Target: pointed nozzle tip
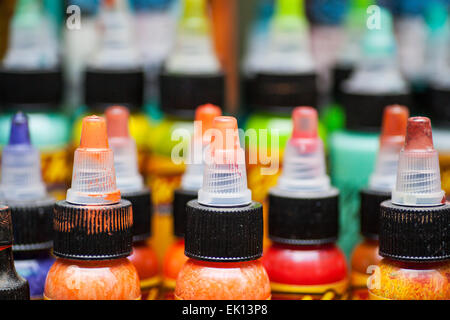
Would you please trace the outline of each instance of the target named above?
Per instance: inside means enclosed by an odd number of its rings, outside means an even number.
[[[92,116],[88,116],[83,119],[81,137],[80,148],[91,149],[109,149],[107,133],[106,123],[105,118],[94,115]]]
[[[125,138],[129,137],[129,129],[128,125],[129,121],[129,111],[127,107],[121,106],[112,106],[107,109],[105,113],[106,117],[108,137],[121,137]]]
[[[218,149],[225,150],[235,150],[240,147],[238,133],[238,128],[237,119],[233,117],[227,116],[216,117],[213,121],[213,128],[215,131],[212,135],[212,141],[211,139],[212,148],[216,150]]]
[[[29,131],[28,118],[23,112],[19,111],[13,116],[11,124],[11,128],[9,141],[9,145],[23,145],[21,144],[29,145],[31,144]]]
[[[211,104],[204,104],[206,105],[199,106],[196,110],[195,119],[196,121],[200,121],[202,125],[202,136],[208,130],[212,128],[213,128],[213,122],[216,117],[218,117],[222,116],[222,110],[218,106]]]
[[[293,138],[318,138],[318,114],[315,108],[309,107],[298,107],[294,109],[292,117],[293,119]]]
[[[431,122],[429,118],[425,117],[413,117],[408,119],[406,134],[404,151],[429,151],[434,149],[433,143]]]
[[[408,121],[409,115],[409,110],[407,107],[399,105],[390,105],[392,106],[387,106],[384,110],[382,128],[382,137],[401,136],[405,137],[406,133],[406,129]]]

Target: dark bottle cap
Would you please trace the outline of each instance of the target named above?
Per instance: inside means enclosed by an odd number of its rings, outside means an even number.
[[[295,74],[291,75],[283,74],[266,74],[260,73],[253,78],[249,78],[245,81],[246,103],[254,110],[271,112],[290,115],[293,109],[298,106],[308,106],[317,107],[318,100],[317,83],[316,74]]]
[[[53,221],[54,233],[54,248],[53,253],[58,257],[77,260],[107,260],[125,257],[131,254],[132,248],[132,230],[133,220],[131,207],[131,203],[126,200],[121,200],[119,204],[100,206],[92,206],[74,205],[64,201],[56,202]]]
[[[380,232],[379,239],[381,256],[404,261],[438,261],[450,259],[450,205],[446,204],[434,207],[410,207],[395,205],[390,201],[386,201],[381,204],[380,223]]]
[[[217,262],[237,262],[254,260],[258,259],[262,256],[263,246],[263,209],[260,203],[254,202],[246,206],[230,208],[216,207],[210,207],[199,204],[197,200],[193,200],[187,203],[186,213],[185,254],[189,257],[198,260]]]
[[[42,70],[35,71],[31,70],[17,70],[0,68],[0,105],[2,109],[15,110],[19,109],[25,111],[41,111],[44,109],[55,109],[59,108],[63,94],[63,78],[61,68],[57,68],[46,71]]]
[[[11,212],[9,208],[10,207],[2,206],[0,209],[0,246],[4,246],[11,245],[13,242],[13,233],[11,216]]]
[[[127,107],[132,111],[138,110],[144,105],[144,80],[145,78],[143,70],[139,68],[123,70],[110,70],[94,68],[87,68],[85,75],[85,104],[94,110],[103,111],[108,107],[112,105],[122,105]]]
[[[379,221],[380,209],[380,204],[384,201],[391,199],[391,192],[386,192],[378,191],[367,189],[365,189],[360,192],[361,201],[360,216],[361,222],[360,220],[361,233],[363,236],[372,240],[378,240]]]
[[[272,190],[269,194],[269,238],[273,241],[279,243],[295,245],[314,245],[332,243],[336,242],[338,237],[339,221],[338,206],[339,194],[336,188],[321,197],[290,197]]]
[[[174,229],[174,235],[180,238],[184,238],[185,234],[186,220],[186,206],[189,201],[197,199],[198,195],[198,191],[187,190],[181,189],[177,189],[174,193],[173,209]]]
[[[162,111],[168,114],[177,116],[182,118],[193,119],[195,115],[195,111],[198,106],[206,104],[211,104],[223,106],[225,102],[225,76],[221,73],[214,75],[197,75],[175,74],[163,72],[160,75],[160,102]]]
[[[14,265],[13,257],[11,249],[11,246],[13,242],[13,233],[11,213],[10,209],[7,207],[0,207],[0,263],[1,261],[0,270],[0,300],[30,300],[30,291],[28,282],[17,274]]]
[[[433,116],[433,122],[438,124],[445,125],[450,124],[450,90],[441,89],[430,87],[429,92],[429,98],[428,102]]]
[[[53,243],[53,237],[52,224],[53,212],[55,201],[50,198],[38,201],[34,201],[30,203],[24,202],[7,202],[7,204],[11,210],[12,220],[14,228],[14,243],[13,250],[16,252],[35,251],[52,249]]]
[[[380,95],[360,94],[350,93],[343,91],[342,94],[342,101],[346,115],[346,127],[351,130],[366,131],[379,131],[381,126],[383,112],[386,106],[399,104],[400,105],[410,106],[412,101],[411,100],[410,95],[406,94],[396,95]]]
[[[151,219],[153,212],[151,201],[151,194],[149,189],[143,189],[142,191],[130,193],[124,193],[121,195],[123,199],[130,201],[132,205],[133,217],[133,242],[139,242],[145,240],[151,236]]]
[[[341,103],[342,103],[342,85],[351,75],[354,69],[354,68],[350,66],[346,66],[338,65],[333,69],[333,96],[336,102]]]

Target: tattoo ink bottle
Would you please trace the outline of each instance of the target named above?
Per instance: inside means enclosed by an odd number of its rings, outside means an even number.
[[[186,206],[189,201],[197,199],[198,193],[202,186],[204,166],[203,159],[203,154],[211,139],[210,130],[212,127],[214,118],[222,115],[221,109],[217,106],[211,104],[207,104],[197,108],[194,126],[194,136],[191,140],[189,160],[186,171],[182,178],[180,189],[175,190],[173,206],[173,227],[176,240],[169,248],[165,256],[163,263],[163,298],[167,300],[172,300],[176,281],[180,270],[188,258],[184,255],[185,245],[184,239],[186,219]]]
[[[18,275],[15,268],[12,248],[13,238],[13,232],[11,216],[11,210],[7,207],[1,207],[0,210],[0,300],[30,300],[30,292],[27,280]]]
[[[13,115],[8,146],[4,147],[2,154],[2,174],[0,186],[0,200],[10,208],[13,226],[14,238],[13,250],[16,270],[23,277],[27,279],[30,287],[30,294],[32,299],[42,299],[43,295],[46,276],[55,259],[51,255],[52,243],[52,217],[55,200],[49,196],[42,178],[40,153],[31,143],[28,121],[28,117],[22,111]]]
[[[400,153],[396,185],[392,193],[392,201],[385,201],[381,204],[379,237],[380,247],[380,254],[383,258],[373,276],[369,290],[369,296],[371,300],[450,300],[450,294],[450,231],[450,205],[445,202],[445,193],[441,188],[438,154],[433,145],[431,123],[429,119],[424,117],[413,117],[408,120],[405,144]]]
[[[131,202],[133,211],[133,252],[129,259],[133,263],[137,270],[140,278],[141,285],[142,299],[153,300],[157,297],[160,283],[158,260],[155,251],[148,242],[151,232],[151,220],[152,210],[150,190],[144,184],[143,179],[138,170],[137,151],[136,144],[129,132],[129,112],[127,108],[122,106],[112,106],[105,111],[107,123],[109,145],[114,154],[114,164],[116,175],[117,188],[120,190],[122,198]]]
[[[380,206],[382,202],[391,198],[391,192],[395,185],[397,173],[398,156],[400,151],[404,144],[405,138],[407,121],[409,116],[408,108],[397,105],[385,107],[382,125],[382,130],[380,138],[380,146],[375,170],[370,179],[369,186],[361,191],[361,205],[360,214],[361,224],[360,224],[363,241],[355,247],[351,261],[352,270],[351,277],[351,291],[352,299],[357,300],[368,300],[368,287],[367,282],[370,275],[367,272],[371,266],[376,266],[383,259],[379,255],[378,231]]]
[[[176,283],[175,298],[181,300],[270,300],[270,281],[262,264],[258,259],[262,256],[263,226],[262,204],[251,201],[251,192],[247,187],[244,151],[240,145],[236,118],[230,117],[218,117],[214,119],[211,143],[206,149],[203,185],[198,194],[198,200],[192,200],[187,205],[186,213],[185,254],[190,258],[181,269]]]
[[[83,121],[80,146],[75,150],[72,188],[67,191],[66,201],[56,202],[53,221],[54,233],[54,253],[58,258],[48,273],[45,289],[45,298],[49,300],[139,300],[141,296],[139,277],[133,264],[126,257],[132,253],[132,233],[133,219],[130,201],[121,200],[121,194],[116,185],[113,152],[108,145],[106,122],[102,117],[88,116]]]
[[[335,244],[338,237],[338,202],[339,194],[338,190],[331,186],[326,171],[323,144],[318,135],[318,118],[317,111],[310,107],[299,107],[293,110],[293,134],[287,145],[284,157],[283,170],[276,187],[269,192],[269,237],[273,243],[266,251],[263,260],[264,265],[270,277],[272,289],[272,298],[277,300],[346,299],[347,295],[348,281],[346,258],[343,253]]]

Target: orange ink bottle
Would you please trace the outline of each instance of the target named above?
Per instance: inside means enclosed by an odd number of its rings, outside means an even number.
[[[135,267],[127,258],[132,252],[132,233],[133,219],[130,201],[121,200],[121,194],[116,186],[113,153],[108,144],[106,122],[104,118],[93,116],[84,118],[80,146],[75,150],[72,186],[67,192],[66,201],[56,202],[53,221],[54,235],[54,254],[57,258],[47,276],[44,294],[44,298],[50,300],[136,300],[141,298],[139,278]]]
[[[247,187],[244,152],[240,145],[236,118],[230,117],[216,117],[213,122],[211,144],[205,150],[205,165],[202,188],[198,192],[198,200],[189,201],[186,209],[185,254],[189,259],[179,273],[175,290],[175,298],[181,300],[266,300],[271,298],[270,283],[267,273],[259,259],[262,255],[263,237],[263,219],[262,204],[251,201],[251,192]]]
[[[441,188],[438,154],[434,147],[433,143],[431,123],[429,119],[424,117],[414,117],[408,119],[405,143],[399,155],[396,185],[392,192],[392,200],[381,203],[379,236],[380,254],[383,258],[370,279],[369,296],[371,300],[450,300],[450,206],[445,200],[445,193]]]

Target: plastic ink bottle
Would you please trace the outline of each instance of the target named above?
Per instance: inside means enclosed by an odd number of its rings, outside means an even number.
[[[210,130],[212,127],[214,118],[222,115],[221,109],[217,106],[208,104],[197,107],[194,128],[194,135],[192,140],[191,138],[190,153],[188,159],[187,169],[182,178],[181,187],[175,191],[174,195],[173,210],[173,229],[176,240],[169,248],[164,258],[163,265],[163,287],[162,298],[166,300],[172,300],[176,282],[179,272],[188,258],[184,255],[185,245],[184,241],[186,218],[186,206],[189,201],[197,199],[198,193],[202,186],[204,169],[203,158],[204,151],[209,144],[211,139]]]
[[[176,283],[175,298],[181,300],[263,300],[270,299],[270,281],[262,264],[258,259],[262,256],[263,224],[262,204],[251,201],[251,191],[247,188],[244,151],[240,146],[236,119],[232,117],[218,117],[214,119],[211,143],[205,152],[205,166],[202,187],[198,194],[198,200],[192,200],[187,205],[185,239],[185,254],[190,258],[185,264],[180,272]]]
[[[106,121],[102,117],[90,116],[84,118],[80,145],[75,152],[72,186],[67,192],[67,200],[56,203],[53,217],[54,237],[54,253],[57,257],[47,276],[45,288],[45,299],[52,300],[136,300],[141,299],[140,283],[136,268],[126,257],[132,253],[132,236],[133,216],[130,201],[121,200],[121,194],[116,185],[113,152],[108,146]]]
[[[151,235],[151,219],[152,211],[150,190],[145,187],[143,179],[138,170],[137,153],[135,141],[130,136],[128,127],[129,117],[129,112],[126,107],[116,106],[112,106],[107,109],[105,113],[106,115],[109,145],[114,154],[114,164],[116,175],[117,188],[120,190],[122,198],[131,202],[133,211],[133,252],[129,259],[135,266],[140,277],[141,285],[142,299],[153,300],[158,296],[160,281],[158,260],[155,252],[152,247],[148,244],[148,240]]]
[[[15,268],[12,248],[13,240],[13,232],[11,214],[9,207],[1,207],[0,210],[0,282],[0,300],[30,300],[30,295],[29,284],[25,279],[18,275]]]
[[[450,280],[448,276],[450,272],[450,206],[445,200],[445,192],[441,189],[438,154],[433,145],[431,123],[429,119],[424,117],[415,117],[408,120],[405,144],[400,153],[398,165],[397,182],[392,194],[392,201],[385,201],[381,204],[379,238],[380,246],[380,254],[383,258],[371,278],[371,284],[369,290],[369,297],[373,300],[450,300]]]
[[[152,240],[159,259],[162,261],[167,249],[174,240],[172,229],[173,220],[172,214],[173,193],[180,185],[185,168],[182,162],[176,163],[172,161],[172,150],[185,142],[172,139],[172,133],[177,129],[189,130],[192,135],[195,110],[198,106],[209,103],[220,106],[224,106],[225,96],[225,77],[215,51],[213,37],[210,20],[208,14],[208,0],[183,0],[181,17],[178,23],[174,46],[164,65],[159,77],[160,108],[163,113],[163,117],[159,123],[152,128],[152,139],[150,143],[152,152],[149,171],[149,178],[152,191],[153,203],[155,208],[153,224],[153,236]]]
[[[330,185],[329,178],[326,174],[325,159],[323,144],[318,135],[318,118],[317,111],[310,107],[299,107],[293,110],[293,134],[286,147],[282,173],[275,188],[271,189],[269,196],[269,234],[272,244],[265,252],[263,262],[270,278],[272,290],[272,296],[274,300],[342,299],[346,299],[348,284],[347,266],[345,256],[335,244],[338,234],[338,205],[339,191]]]
[[[383,111],[386,106],[395,104],[410,105],[409,86],[403,78],[396,63],[396,43],[393,33],[392,18],[389,12],[381,6],[380,11],[380,29],[367,29],[362,42],[362,59],[348,80],[342,84],[342,101],[346,116],[346,129],[331,134],[329,146],[332,183],[340,190],[341,200],[340,205],[340,224],[341,230],[339,244],[348,257],[359,239],[358,213],[359,209],[359,191],[368,184],[369,177],[374,168],[378,144],[378,133],[380,129]]]
[[[306,105],[317,106],[316,66],[311,54],[309,30],[305,13],[305,5],[303,0],[276,0],[274,5],[273,14],[270,18],[265,50],[259,62],[246,72],[245,79],[245,103],[249,113],[244,127],[247,132],[255,131],[257,139],[246,141],[248,160],[248,184],[253,196],[253,200],[264,204],[264,216],[268,217],[265,203],[270,188],[276,185],[280,170],[278,165],[282,163],[283,152],[292,130],[290,115],[294,107],[300,105]],[[266,223],[264,246],[269,245]],[[280,160],[275,164],[273,159],[279,156]],[[256,156],[251,159],[250,155]]]
[[[144,100],[144,85],[145,79],[143,63],[135,35],[135,26],[128,0],[114,0],[110,1],[102,1],[97,17],[97,28],[102,31],[98,36],[99,43],[95,46],[96,50],[89,55],[89,62],[86,66],[84,76],[84,105],[78,107],[75,113],[76,120],[74,126],[72,137],[75,148],[80,140],[83,117],[93,113],[98,114],[103,114],[106,108],[112,105],[124,105],[130,110],[130,132],[136,143],[138,150],[138,158],[140,171],[145,174],[149,152],[147,142],[150,123],[143,110]]]
[[[409,116],[409,112],[407,108],[399,105],[385,107],[380,140],[380,146],[375,170],[370,178],[368,187],[361,191],[360,227],[363,238],[362,242],[356,246],[353,252],[351,262],[352,271],[351,276],[351,294],[353,300],[368,300],[368,289],[367,282],[370,272],[367,271],[370,266],[377,265],[381,260],[379,253],[378,233],[379,207],[382,202],[391,198],[391,191],[395,186],[397,174],[398,155],[404,144],[405,138],[407,121]]]
[[[68,154],[68,146],[70,139],[70,118],[65,114],[62,106],[63,86],[62,70],[60,65],[57,41],[56,29],[42,7],[41,1],[17,0],[15,12],[10,24],[9,47],[0,67],[0,145],[4,146],[8,144],[11,117],[20,110],[27,112],[33,143],[40,151],[42,160],[42,176],[51,195],[58,199],[62,199],[70,180],[70,163]]]
[[[2,155],[2,172],[0,186],[0,201],[8,205],[11,211],[14,235],[14,241],[13,250],[16,270],[22,276],[27,279],[30,287],[30,294],[32,299],[42,299],[43,295],[46,275],[54,261],[51,251],[53,245],[52,238],[52,221],[53,209],[55,201],[47,193],[41,174],[41,158],[38,150],[31,145],[30,135],[28,125],[28,120],[25,114],[18,112],[12,119],[10,136],[8,145],[4,147]]]

